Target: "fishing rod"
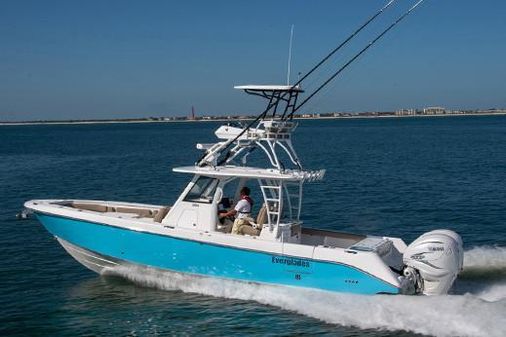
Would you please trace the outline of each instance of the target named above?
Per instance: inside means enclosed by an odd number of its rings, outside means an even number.
[[[297,87],[304,80],[308,77],[330,58],[372,22],[379,16],[397,0],[389,0],[382,8],[373,15],[349,36],[335,48],[330,52],[310,70],[295,83],[292,87]],[[278,103],[274,102],[281,100],[288,94],[285,92],[276,100],[271,100],[265,110],[245,127],[236,137],[225,142],[222,146],[223,149],[227,148],[232,143],[238,139],[257,122],[265,117],[270,110]],[[200,166],[205,164],[204,160],[208,154],[206,151],[196,163]],[[230,155],[229,151],[226,156],[219,164],[224,163]],[[293,112],[289,115],[292,116]]]
[[[292,87],[296,87],[300,84],[315,71],[320,67],[337,52],[342,48],[372,22],[394,3],[398,0],[389,0],[382,8],[373,15],[358,28],[342,42],[338,46],[332,50],[319,62],[296,82]],[[270,102],[265,110],[260,116],[246,127],[246,129],[250,128],[252,125],[265,116],[271,108],[277,104],[274,102]],[[278,100],[283,99],[287,94],[285,91],[279,98]],[[244,134],[245,130],[239,135],[238,135],[237,139]]]
[[[295,112],[297,111],[337,76],[360,56],[380,39],[389,31],[394,27],[406,17],[425,0],[419,0],[407,11],[389,26],[380,34],[376,38],[371,41],[361,50],[340,68],[329,78],[312,93],[302,102],[292,110],[288,117],[292,117]]]
[[[296,82],[293,86],[294,87],[300,84],[315,71],[324,63],[338,51],[343,47],[358,34],[367,26],[385,11],[389,7],[397,0],[391,0],[377,12],[372,16],[346,39],[334,49],[318,63],[309,71]]]

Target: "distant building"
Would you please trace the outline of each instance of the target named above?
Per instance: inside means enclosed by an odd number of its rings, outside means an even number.
[[[411,108],[409,109],[400,109],[395,112],[395,115],[400,116],[416,115],[416,110]]]
[[[426,115],[435,115],[444,114],[446,113],[446,109],[442,107],[427,107],[423,109],[423,114]]]

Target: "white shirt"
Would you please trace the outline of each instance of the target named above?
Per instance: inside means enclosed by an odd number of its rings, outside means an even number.
[[[246,200],[244,199],[240,199],[242,200],[239,200],[234,208],[237,211],[236,218],[241,219],[245,217],[250,215],[251,211],[251,207],[250,203]]]

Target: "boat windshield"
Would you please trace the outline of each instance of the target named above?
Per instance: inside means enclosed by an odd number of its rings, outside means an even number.
[[[219,180],[215,178],[200,176],[195,183],[184,199],[184,201],[192,202],[211,203],[213,199],[217,185],[218,187]]]

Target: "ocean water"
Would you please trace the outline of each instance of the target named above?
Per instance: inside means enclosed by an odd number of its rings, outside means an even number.
[[[362,119],[301,121],[293,140],[305,167],[328,169],[324,182],[306,184],[303,219],[308,226],[371,234],[399,236],[410,242],[424,232],[438,228],[449,228],[461,233],[465,246],[464,268],[449,296],[427,297],[350,295],[191,277],[145,269],[124,268],[114,271],[114,275],[97,276],[73,260],[35,219],[17,220],[15,216],[21,209],[24,201],[36,198],[81,198],[171,204],[187,182],[187,176],[171,172],[171,167],[192,164],[200,155],[194,143],[214,141],[213,131],[219,123],[191,123],[6,126],[0,128],[0,336],[139,336],[250,335],[407,336],[424,335],[447,336],[504,336],[506,324],[506,116],[480,116],[475,117]]]

